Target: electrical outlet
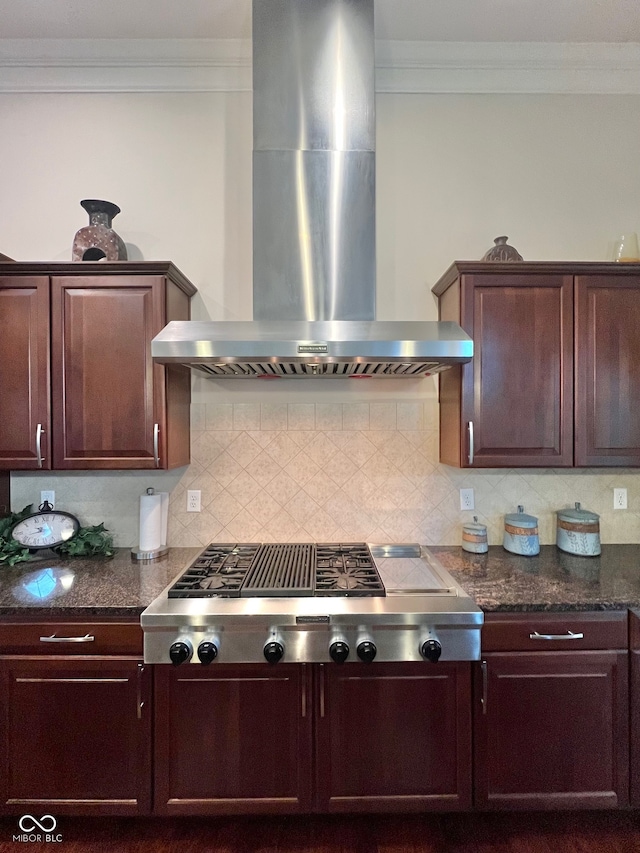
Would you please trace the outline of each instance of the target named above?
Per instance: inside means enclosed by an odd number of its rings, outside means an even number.
[[[473,510],[475,505],[474,500],[474,492],[473,488],[464,488],[460,490],[460,510]]]
[[[55,507],[55,490],[41,490],[40,501],[41,504],[46,501],[52,506],[50,507]]]
[[[614,492],[613,505],[614,509],[627,509],[627,488],[614,488]]]
[[[187,512],[201,512],[201,490],[187,490]]]

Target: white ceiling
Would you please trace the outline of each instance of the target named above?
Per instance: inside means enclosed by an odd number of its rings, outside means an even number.
[[[376,0],[376,34],[378,39],[423,41],[520,42],[640,42],[640,0]],[[171,39],[249,39],[251,34],[251,0],[0,0],[0,39],[44,38]]]

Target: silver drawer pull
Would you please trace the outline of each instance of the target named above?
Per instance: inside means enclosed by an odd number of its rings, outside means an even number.
[[[529,638],[533,640],[546,640],[550,641],[561,640],[577,640],[584,639],[584,635],[582,632],[576,633],[569,631],[565,634],[541,634],[536,631],[529,634]]]
[[[55,634],[47,637],[40,637],[40,642],[49,643],[83,643],[95,641],[95,637],[89,634],[79,637],[57,637]]]
[[[38,423],[36,431],[36,445],[37,467],[42,469],[44,458],[42,455],[42,435],[46,431],[42,428],[42,424]]]
[[[154,463],[156,468],[160,468],[159,445],[159,436],[160,428],[158,422],[154,426],[153,437],[153,441]]]

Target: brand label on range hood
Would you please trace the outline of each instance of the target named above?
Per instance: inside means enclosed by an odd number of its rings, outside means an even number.
[[[316,343],[299,344],[297,348],[299,354],[328,354],[328,344],[326,343],[314,342]]]

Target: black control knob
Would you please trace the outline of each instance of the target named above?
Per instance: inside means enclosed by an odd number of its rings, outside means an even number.
[[[374,642],[370,640],[362,640],[357,646],[357,654],[361,661],[368,663],[372,662],[375,658],[377,653],[377,648]]]
[[[442,647],[439,641],[434,639],[430,639],[423,642],[420,648],[421,655],[427,660],[434,663],[438,661],[442,652]]]
[[[340,640],[336,640],[330,644],[329,651],[331,659],[337,663],[342,663],[346,661],[349,655],[350,649],[347,642]]]
[[[284,654],[284,646],[279,642],[274,640],[266,643],[264,647],[264,656],[268,663],[274,664],[281,660]]]
[[[169,654],[172,664],[177,666],[189,660],[192,653],[191,647],[185,642],[177,641],[172,644],[169,651]]]
[[[208,665],[214,661],[218,655],[218,646],[213,641],[202,641],[198,647],[197,652],[201,664]]]

